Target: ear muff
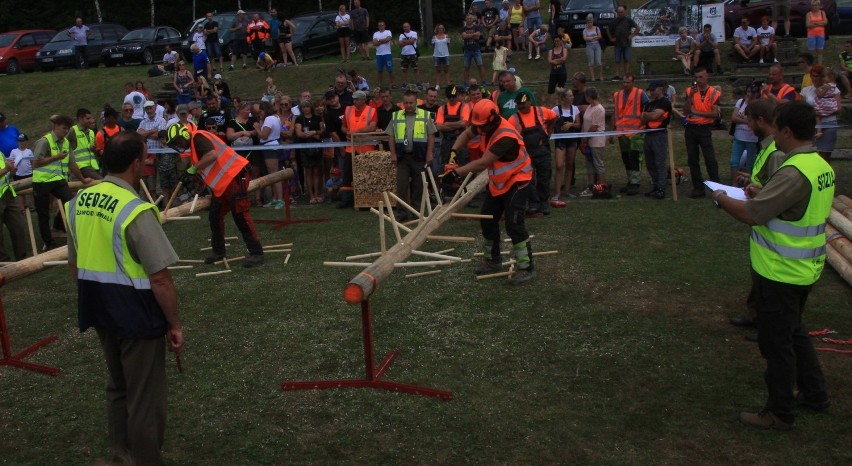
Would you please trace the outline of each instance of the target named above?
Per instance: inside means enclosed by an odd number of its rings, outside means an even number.
[[[167,130],[166,139],[166,143],[169,144],[173,141],[178,137],[180,137],[186,140],[190,140],[190,133],[188,129],[183,125],[179,123],[173,123]]]

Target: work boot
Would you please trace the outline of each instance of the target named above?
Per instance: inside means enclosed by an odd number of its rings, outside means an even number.
[[[529,281],[534,278],[536,274],[534,269],[529,268],[527,269],[520,269],[512,276],[508,280],[511,285],[516,286],[521,285]]]
[[[633,196],[639,194],[640,190],[640,185],[636,184],[628,184],[626,188],[626,194],[629,196]]]
[[[243,263],[243,268],[250,268],[258,266],[264,263],[264,256],[260,254],[252,254],[247,257]]]
[[[743,424],[760,429],[767,430],[790,430],[792,427],[792,423],[787,423],[783,421],[770,411],[765,409],[757,413],[742,412],[740,415],[740,419]]]
[[[225,256],[226,255],[222,254],[213,253],[205,258],[204,261],[205,264],[214,264],[214,263],[222,260]]]
[[[706,196],[705,189],[702,187],[697,187],[692,190],[689,196],[689,198],[693,199],[702,198]]]
[[[502,264],[499,260],[495,261],[496,260],[487,259],[474,268],[474,275],[481,275],[500,272],[502,268]]]

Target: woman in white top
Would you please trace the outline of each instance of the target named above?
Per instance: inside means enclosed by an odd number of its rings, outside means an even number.
[[[338,11],[338,14],[335,19],[335,23],[337,30],[338,39],[340,47],[341,57],[342,62],[348,62],[350,53],[351,20],[350,16],[347,12],[346,5],[341,4]]]
[[[759,97],[759,89],[753,86],[749,86],[746,97],[738,100],[732,112],[732,123],[735,124],[730,160],[731,185],[737,186],[738,171],[741,169],[745,172],[751,172],[758,149],[758,138],[749,126],[748,121],[745,114],[748,104]]]
[[[566,193],[570,198],[570,180],[574,170],[574,161],[579,139],[555,139],[556,156],[554,193],[550,203],[554,207],[563,207],[564,203],[560,199],[562,188],[567,178],[569,184],[566,188]],[[557,119],[554,125],[553,133],[561,133],[578,132],[581,126],[580,110],[577,106],[573,105],[574,97],[572,90],[566,88],[558,90],[559,103],[552,108],[557,115]]]
[[[260,114],[256,117],[263,123],[255,123],[259,137],[260,144],[273,146],[278,145],[281,133],[281,122],[273,107],[272,103],[265,101],[261,101],[259,105],[260,107]],[[263,151],[263,157],[268,172],[273,173],[279,171],[279,159],[283,157],[280,150],[272,149],[273,150]],[[279,182],[273,185],[274,198],[268,203],[263,207],[273,207],[277,209],[284,207],[283,196],[283,184]]]
[[[679,36],[675,41],[675,48],[676,58],[681,61],[683,66],[685,75],[690,75],[691,73],[693,50],[694,52],[695,44],[694,38],[688,35],[688,31],[686,27],[681,27],[679,30]]]
[[[435,33],[432,39],[433,49],[433,58],[435,70],[435,76],[436,90],[442,83],[447,86],[450,84],[449,69],[449,47],[450,39],[446,32],[443,24],[438,24],[435,28]],[[443,75],[443,81],[441,78]]]
[[[602,36],[601,30],[594,24],[594,18],[592,14],[588,14],[586,18],[586,26],[583,30],[583,39],[586,45],[586,52],[589,69],[589,81],[595,81],[595,69],[597,68],[598,72],[597,76],[599,81],[603,81],[602,51],[600,43]]]

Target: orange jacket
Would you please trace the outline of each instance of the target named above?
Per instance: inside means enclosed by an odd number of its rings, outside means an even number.
[[[376,109],[370,106],[366,106],[359,114],[355,106],[347,106],[344,111],[344,124],[348,129],[350,135],[368,126],[369,122],[377,122],[378,115]],[[374,146],[360,146],[357,151],[362,153],[371,149]],[[345,149],[347,153],[352,153],[352,146],[347,146]]]
[[[230,183],[236,178],[249,162],[246,158],[241,156],[229,146],[216,136],[204,130],[191,131],[190,154],[192,164],[197,165],[200,159],[205,154],[198,154],[195,145],[195,136],[199,135],[207,139],[213,146],[217,156],[214,163],[199,171],[205,183],[211,190],[216,197],[221,197]]]
[[[507,161],[497,160],[488,168],[489,182],[489,190],[493,196],[498,196],[507,192],[515,183],[528,182],[532,179],[533,171],[531,160],[520,135],[511,123],[504,119],[501,119],[500,125],[487,141],[486,152],[491,150],[494,143],[500,139],[508,137],[516,140],[519,145],[519,151],[514,159]]]
[[[718,89],[710,85],[703,99],[701,97],[700,92],[694,93],[692,87],[687,88],[687,98],[691,100],[691,108],[700,112],[712,112],[712,107],[719,99],[722,93]],[[691,114],[687,116],[687,121],[689,124],[700,125],[707,125],[715,123],[715,118],[707,117],[699,117]]]
[[[630,92],[625,103],[624,96],[624,90],[617,91],[613,95],[614,103],[616,111],[615,129],[619,131],[639,130],[643,126],[640,119],[642,98],[642,90],[634,86]],[[634,134],[626,134],[622,136],[631,136]]]
[[[250,44],[255,40],[264,41],[270,37],[270,28],[267,22],[261,20],[259,21],[253,21],[248,24],[247,29],[246,41]]]

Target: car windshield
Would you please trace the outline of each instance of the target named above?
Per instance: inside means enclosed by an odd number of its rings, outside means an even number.
[[[570,0],[564,9],[579,10],[613,10],[613,4],[611,0]]]
[[[51,43],[70,42],[74,40],[68,35],[68,29],[60,31],[48,42]]]
[[[155,29],[146,28],[132,31],[126,34],[120,41],[145,41],[152,40],[155,32]]]
[[[304,34],[308,29],[314,21],[315,17],[303,17],[301,18],[293,18],[292,21],[296,27],[296,30],[292,33],[299,35]]]
[[[0,47],[6,47],[10,46],[17,36],[16,34],[0,34]]]

